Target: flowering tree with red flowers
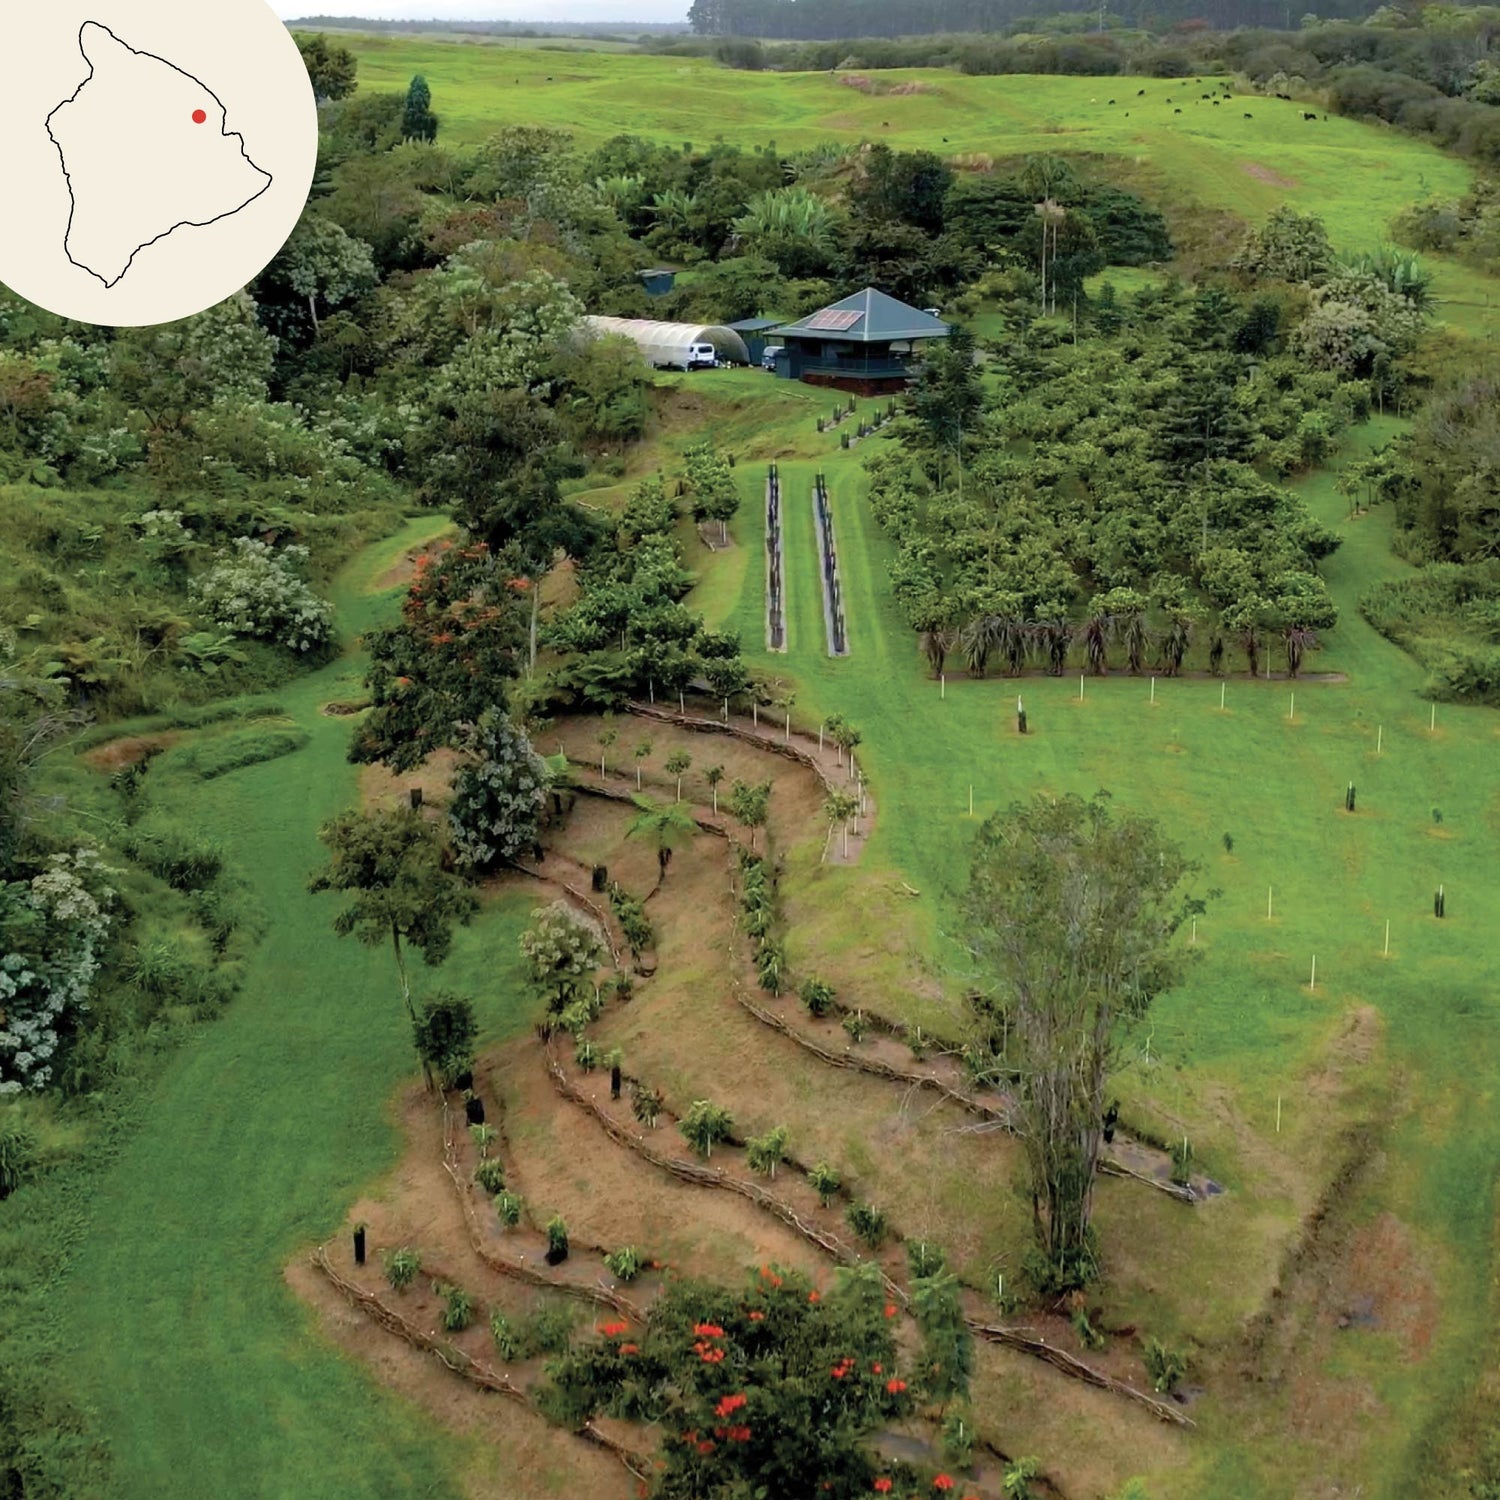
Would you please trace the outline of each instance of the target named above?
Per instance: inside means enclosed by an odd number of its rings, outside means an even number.
[[[820,1295],[803,1274],[766,1265],[741,1292],[692,1281],[675,1282],[654,1306],[644,1332],[613,1324],[551,1365],[542,1405],[553,1419],[575,1429],[599,1414],[660,1425],[665,1435],[649,1493],[656,1500],[725,1500],[750,1494],[831,1496],[835,1500],[870,1496],[880,1476],[896,1474],[905,1493],[921,1483],[911,1470],[879,1461],[871,1440],[882,1427],[911,1413],[913,1399],[899,1373],[894,1324],[884,1316],[885,1293],[877,1270],[869,1265],[841,1272],[836,1287]]]
[[[397,626],[372,632],[365,638],[371,661],[367,679],[373,707],[357,731],[349,755],[357,763],[381,761],[400,771],[409,771],[434,751],[454,743],[462,726],[476,725],[487,709],[505,705],[505,682],[516,677],[524,666],[532,585],[514,556],[496,556],[481,542],[420,557]]]

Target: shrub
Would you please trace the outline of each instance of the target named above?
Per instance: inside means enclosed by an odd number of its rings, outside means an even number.
[[[408,1247],[402,1247],[381,1254],[386,1278],[395,1290],[403,1291],[411,1284],[421,1270],[422,1260],[420,1253]]]
[[[599,1064],[599,1052],[597,1046],[591,1041],[581,1036],[576,1040],[575,1051],[575,1062],[586,1073],[592,1072]]]
[[[219,552],[216,565],[190,588],[204,616],[220,628],[242,637],[266,640],[290,650],[304,653],[328,641],[332,632],[332,606],[317,598],[299,573],[309,554],[305,547],[286,547],[279,552],[267,543],[251,538],[238,538],[228,550]]]
[[[1154,1337],[1149,1337],[1146,1342],[1143,1354],[1143,1363],[1154,1390],[1163,1394],[1171,1392],[1180,1382],[1187,1372],[1187,1360],[1181,1352],[1166,1347]]]
[[[435,1286],[434,1290],[442,1298],[443,1306],[440,1320],[443,1330],[450,1333],[461,1332],[469,1326],[473,1319],[474,1309],[474,1299],[462,1288],[454,1286]]]
[[[176,764],[205,780],[213,779],[237,770],[283,757],[304,748],[311,736],[302,729],[282,728],[238,731],[207,740],[189,748],[176,758]]]
[[[847,1220],[854,1233],[872,1250],[878,1249],[886,1237],[888,1229],[887,1221],[883,1212],[866,1203],[858,1202],[850,1205],[847,1211]]]
[[[523,1209],[523,1201],[519,1194],[509,1190],[503,1190],[496,1193],[494,1201],[498,1217],[503,1227],[515,1227],[520,1221]]]
[[[569,1238],[566,1223],[560,1216],[556,1215],[547,1223],[546,1230],[548,1242],[547,1259],[549,1264],[556,1265],[567,1259],[569,1252]]]
[[[1170,1148],[1171,1164],[1170,1181],[1178,1185],[1187,1185],[1191,1179],[1193,1152],[1189,1141],[1185,1137],[1179,1141],[1175,1141]]]
[[[664,1097],[660,1089],[633,1082],[631,1086],[631,1100],[633,1113],[637,1121],[654,1129],[664,1106]]]
[[[940,1246],[925,1240],[912,1240],[907,1243],[906,1249],[909,1268],[913,1278],[935,1277],[942,1274],[946,1268],[946,1254]]]
[[[492,1195],[500,1193],[505,1187],[505,1171],[503,1162],[496,1158],[485,1158],[478,1163],[474,1172],[474,1181],[486,1192]]]
[[[526,1341],[528,1351],[538,1354],[556,1355],[565,1351],[570,1343],[575,1316],[571,1307],[561,1302],[545,1302],[535,1309],[528,1322]]]
[[[817,1193],[823,1206],[828,1207],[835,1196],[840,1192],[842,1185],[840,1175],[825,1161],[818,1161],[809,1172],[809,1181]]]
[[[482,1122],[469,1125],[469,1133],[481,1159],[487,1158],[489,1148],[498,1137],[498,1132],[494,1126]]]
[[[0,1112],[0,1199],[7,1197],[27,1181],[36,1168],[38,1153],[36,1136],[29,1122],[18,1108],[12,1107]]]
[[[775,1127],[763,1136],[752,1138],[746,1142],[747,1159],[751,1170],[774,1180],[777,1166],[785,1159],[785,1148],[789,1130],[784,1125]]]
[[[869,1030],[869,1022],[859,1011],[849,1013],[844,1016],[841,1023],[842,1027],[853,1043],[857,1045],[863,1041]]]
[[[1028,1456],[1019,1458],[1008,1465],[1004,1472],[1002,1483],[1006,1500],[1031,1500],[1033,1493],[1031,1481],[1039,1477],[1041,1473],[1039,1460]]]
[[[679,1129],[693,1151],[705,1160],[710,1159],[713,1145],[727,1138],[732,1130],[732,1116],[728,1110],[707,1100],[695,1100],[679,1124]]]
[[[133,829],[124,841],[125,853],[175,889],[186,891],[201,890],[218,878],[223,868],[223,850],[219,842],[196,835],[174,823],[163,820],[152,820]]]
[[[820,1018],[827,1015],[832,1007],[836,993],[832,986],[820,979],[814,977],[806,980],[800,988],[799,995],[811,1015]]]
[[[507,1315],[502,1310],[496,1310],[491,1315],[490,1328],[498,1356],[503,1362],[512,1362],[524,1356],[524,1340]]]
[[[520,945],[532,983],[546,1002],[551,1013],[560,1014],[578,997],[592,990],[588,980],[600,962],[604,949],[596,929],[577,916],[561,901],[535,912],[531,925],[521,936]]]
[[[415,1047],[422,1061],[436,1073],[444,1090],[455,1087],[456,1080],[473,1069],[475,1041],[478,1031],[472,1000],[443,990],[426,1002],[413,1026]]]
[[[623,1282],[633,1281],[644,1267],[645,1263],[639,1251],[631,1247],[627,1246],[605,1255],[604,1260],[607,1267],[613,1275]]]
[[[761,987],[769,994],[775,996],[781,994],[784,986],[786,958],[784,950],[778,942],[766,941],[761,946],[756,958],[757,975]]]

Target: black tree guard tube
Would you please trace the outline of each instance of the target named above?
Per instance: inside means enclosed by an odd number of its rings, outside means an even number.
[[[814,514],[821,560],[821,572],[828,651],[831,656],[845,656],[849,654],[842,601],[840,580],[834,536],[833,521],[825,477],[821,473],[816,477],[814,493]]]

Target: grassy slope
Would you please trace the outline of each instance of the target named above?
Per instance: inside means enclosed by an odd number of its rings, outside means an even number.
[[[172,783],[169,755],[153,770],[154,792],[185,818],[220,833],[272,923],[248,967],[245,990],[220,1021],[206,1027],[173,1059],[152,1091],[144,1123],[100,1182],[86,1245],[79,1253],[63,1309],[82,1393],[101,1412],[118,1460],[114,1495],[387,1497],[454,1494],[453,1453],[366,1373],[308,1337],[308,1317],[281,1281],[280,1268],[298,1245],[335,1227],[355,1192],[391,1162],[398,1142],[383,1108],[395,1082],[411,1070],[409,1044],[388,956],[332,937],[330,900],[305,896],[305,877],[319,857],[315,828],[353,798],[355,771],[344,762],[349,722],[319,715],[321,701],[354,693],[359,661],[348,658],[277,695],[313,742],[291,757],[203,783]],[[515,937],[526,906],[490,911],[462,940],[441,981],[470,988],[493,1035],[521,1024],[511,1004]],[[357,629],[389,601],[362,592],[396,551],[427,534],[433,523],[419,522],[364,554],[342,579],[336,596],[346,628]]]
[[[430,81],[447,142],[474,143],[506,124],[534,124],[566,130],[588,145],[623,132],[701,146],[720,139],[749,148],[769,142],[786,152],[834,140],[881,140],[895,147],[999,158],[1037,151],[1090,152],[1126,158],[1177,198],[1258,221],[1283,202],[1321,215],[1340,249],[1370,249],[1386,238],[1390,220],[1413,200],[1431,193],[1459,195],[1472,175],[1463,163],[1410,136],[1349,120],[1302,121],[1300,104],[1250,96],[1215,107],[1199,98],[1207,87],[1152,79],[1023,76],[969,77],[940,70],[902,70],[871,75],[883,84],[920,83],[925,93],[869,95],[827,74],[738,73],[700,59],[580,53],[570,56],[419,40],[351,36],[364,88],[403,89],[418,71]],[[1487,277],[1432,256],[1445,316],[1458,327],[1492,330],[1497,324]]]
[[[1494,770],[1495,718],[1484,710],[1442,709],[1432,735],[1415,665],[1359,619],[1354,601],[1367,582],[1402,568],[1389,554],[1387,515],[1349,521],[1326,472],[1304,482],[1307,503],[1347,539],[1326,570],[1343,619],[1309,669],[1348,672],[1347,684],[1301,684],[1292,721],[1289,686],[1230,677],[1223,713],[1216,681],[1158,682],[1155,707],[1146,682],[1117,675],[1078,692],[1078,679],[1023,681],[1033,732],[1024,741],[1013,733],[1014,683],[950,683],[945,700],[925,675],[884,583],[888,546],[863,504],[859,454],[842,455],[823,437],[848,604],[852,656],[837,662],[824,655],[809,493],[815,462],[784,460],[790,648],[785,658],[762,657],[797,681],[799,718],[843,711],[864,729],[862,756],[881,798],[881,823],[869,857],[922,890],[923,928],[938,934],[949,895],[961,881],[970,784],[979,816],[1035,790],[1112,791],[1124,805],[1153,812],[1206,864],[1204,882],[1224,891],[1198,929],[1204,964],[1152,1014],[1154,1065],[1134,1064],[1121,1092],[1164,1131],[1180,1110],[1197,1123],[1199,1151],[1232,1189],[1256,1176],[1246,1151],[1312,1177],[1327,1169],[1338,1110],[1304,1101],[1305,1073],[1348,1011],[1373,1005],[1383,1020],[1387,1050],[1412,1109],[1399,1109],[1378,1204],[1414,1226],[1443,1309],[1426,1365],[1406,1367],[1381,1332],[1348,1332],[1339,1348],[1344,1368],[1370,1380],[1390,1407],[1367,1422],[1361,1466],[1380,1493],[1395,1493],[1425,1429],[1478,1354],[1464,1310],[1485,1293],[1494,1156],[1500,1137],[1486,1106],[1500,1078],[1500,1058],[1486,1037],[1496,1017],[1500,960],[1487,936],[1500,916],[1491,849],[1500,813]],[[1209,1407],[1193,1471],[1158,1477],[1162,1495],[1277,1496],[1327,1461],[1316,1436],[1275,1447],[1256,1423]],[[1183,1274],[1196,1288],[1195,1303],[1124,1288],[1123,1314],[1182,1337],[1223,1338],[1254,1308],[1235,1260],[1250,1251],[1195,1223],[1183,1236]],[[733,598],[711,571],[700,597],[713,614],[738,624],[750,646],[761,641],[759,474],[740,469],[748,503],[735,525],[750,559],[736,568]],[[1245,1136],[1226,1129],[1206,1103],[1226,1085]],[[1448,920],[1431,919],[1431,892],[1441,880],[1451,894]],[[1351,451],[1388,436],[1394,423],[1354,433]],[[763,444],[807,447],[802,432],[766,432]],[[1342,813],[1342,790],[1352,778],[1360,791],[1357,818]],[[1270,1194],[1266,1207],[1294,1224],[1293,1198]],[[1385,918],[1392,919],[1392,957],[1380,957]],[[1285,1096],[1282,1134],[1273,1128],[1277,1094]],[[1267,886],[1276,888],[1274,920],[1264,917]],[[1318,989],[1307,989],[1312,955],[1318,956]]]

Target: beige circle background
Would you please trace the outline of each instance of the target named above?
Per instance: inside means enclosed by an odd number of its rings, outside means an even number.
[[[307,73],[288,30],[262,0],[6,0],[0,4],[0,54],[7,62],[5,97],[0,109],[6,146],[0,154],[0,281],[28,300],[65,317],[103,325],[136,326],[171,322],[199,312],[240,290],[272,260],[295,227],[309,194],[317,156],[317,113]],[[71,204],[59,156],[44,124],[49,113],[77,89],[89,72],[77,38],[89,20],[105,25],[133,48],[155,54],[201,80],[225,105],[227,128],[243,135],[249,156],[274,179],[257,201],[212,225],[179,228],[138,255],[128,274],[112,289],[69,261],[63,247]]]

